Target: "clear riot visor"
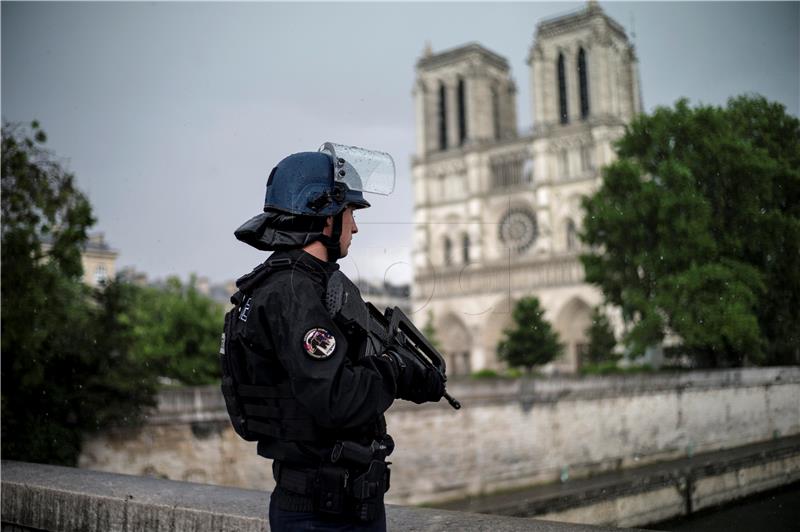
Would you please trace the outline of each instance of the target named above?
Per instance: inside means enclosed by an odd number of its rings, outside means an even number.
[[[326,153],[333,158],[335,180],[344,184],[351,190],[387,195],[391,194],[394,188],[395,180],[395,167],[393,159],[388,153],[327,142],[322,145],[318,151]]]

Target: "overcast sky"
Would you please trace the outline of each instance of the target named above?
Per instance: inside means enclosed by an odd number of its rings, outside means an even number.
[[[532,123],[526,59],[537,21],[581,8],[580,3],[52,3],[2,2],[2,119],[27,122],[37,118],[49,136],[49,147],[63,158],[94,206],[98,229],[120,253],[118,266],[132,265],[154,277],[195,272],[217,282],[234,278],[264,259],[263,254],[236,241],[231,233],[239,224],[262,209],[266,175],[285,154],[316,149],[325,140],[389,151],[397,161],[397,187],[391,197],[369,196],[374,208],[359,214],[360,230],[350,256],[341,261],[347,274],[404,283],[411,279],[410,259],[412,202],[409,163],[414,147],[414,108],[411,94],[415,64],[428,40],[436,52],[475,40],[508,59],[518,87],[518,124],[523,131]],[[731,96],[753,91],[783,103],[797,117],[800,104],[800,3],[710,3],[610,2],[600,6],[635,36],[645,110],[671,104],[684,95],[694,103],[723,104]]]

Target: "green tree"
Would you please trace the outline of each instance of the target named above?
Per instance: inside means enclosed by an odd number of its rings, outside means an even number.
[[[144,362],[161,377],[165,377],[184,385],[196,385],[216,382],[219,378],[217,354],[224,313],[223,307],[197,291],[194,277],[185,286],[176,278],[169,278],[164,288],[148,287],[131,287],[134,293],[132,303],[124,319],[132,326],[132,353],[136,359]]]
[[[586,360],[590,363],[595,364],[606,361],[617,359],[613,351],[617,343],[614,333],[607,316],[599,306],[593,309],[591,319],[591,323],[586,331],[588,342],[587,350],[585,354]]]
[[[559,355],[564,347],[559,343],[557,334],[543,317],[544,313],[536,297],[528,297],[518,300],[512,312],[513,324],[512,328],[504,330],[504,337],[498,344],[498,355],[512,367],[524,367],[528,372],[534,366],[548,363]]]
[[[2,447],[3,458],[74,465],[79,454],[82,434],[113,424],[127,423],[137,419],[143,406],[152,403],[153,383],[144,368],[129,357],[123,326],[116,321],[116,309],[120,301],[114,290],[94,292],[82,284],[81,247],[94,220],[88,199],[75,187],[74,178],[44,147],[46,136],[35,121],[30,128],[7,124],[2,127]]]
[[[661,107],[634,120],[617,144],[618,160],[603,170],[603,184],[596,194],[584,201],[585,219],[582,237],[594,250],[583,257],[587,280],[600,286],[608,302],[621,307],[624,320],[631,326],[625,340],[634,354],[663,339],[672,330],[682,342],[682,348],[703,366],[738,365],[747,360],[758,363],[800,362],[800,123],[797,118],[787,115],[783,106],[754,95],[731,98],[725,108],[710,106],[690,107],[684,99],[671,108]]]

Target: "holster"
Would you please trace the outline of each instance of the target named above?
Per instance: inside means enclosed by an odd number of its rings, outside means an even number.
[[[386,462],[377,460],[373,460],[366,471],[352,481],[352,494],[355,504],[354,510],[357,517],[362,521],[371,521],[377,517],[383,505],[384,493],[390,488],[390,471]]]

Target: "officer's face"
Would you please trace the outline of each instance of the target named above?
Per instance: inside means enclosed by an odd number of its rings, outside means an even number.
[[[342,232],[340,242],[341,256],[343,257],[347,255],[352,239],[352,235],[358,232],[358,228],[354,218],[354,213],[352,207],[347,207],[343,214],[342,223]]]

